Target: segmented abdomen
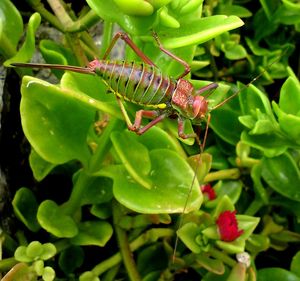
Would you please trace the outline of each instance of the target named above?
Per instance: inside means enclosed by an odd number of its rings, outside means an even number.
[[[149,105],[158,106],[162,104],[167,103],[171,100],[171,96],[177,84],[169,76],[163,76],[160,70],[153,66],[143,63],[135,63],[111,61],[98,61],[95,71],[108,85],[117,95],[121,95],[128,101],[143,105]]]

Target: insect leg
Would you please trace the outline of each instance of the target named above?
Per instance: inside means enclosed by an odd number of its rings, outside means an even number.
[[[159,111],[151,110],[140,110],[136,112],[136,115],[135,120],[133,125],[124,106],[122,102],[118,96],[117,100],[120,107],[126,123],[129,130],[135,132],[139,135],[143,134],[144,133],[149,129],[161,121],[169,115],[165,114],[162,114],[161,115]],[[141,122],[143,117],[152,118],[156,118],[143,127],[141,127]]]
[[[138,47],[129,37],[126,33],[122,32],[119,32],[115,34],[112,40],[103,57],[103,60],[106,60],[109,54],[116,43],[116,42],[118,39],[122,39],[125,43],[129,45],[134,52],[147,64],[154,66],[156,65],[141,51]]]
[[[197,140],[197,136],[198,137],[196,133],[186,134],[184,131],[184,120],[180,117],[178,117],[178,134],[180,138],[184,139],[191,138],[196,138]]]
[[[134,125],[130,128],[128,129],[135,132],[139,135],[143,134],[144,133],[149,129],[167,117],[167,115],[166,113],[162,114],[161,115],[159,111],[152,110],[154,111],[144,110],[139,110],[136,114]],[[143,117],[152,118],[156,118],[149,122],[148,124],[141,128],[141,122]]]
[[[153,36],[157,43],[160,50],[164,52],[166,54],[171,57],[175,60],[177,61],[185,67],[185,69],[183,73],[177,78],[177,80],[187,75],[191,70],[189,64],[185,61],[178,57],[177,56],[166,49],[165,49],[159,39],[157,34],[154,32],[153,31]]]

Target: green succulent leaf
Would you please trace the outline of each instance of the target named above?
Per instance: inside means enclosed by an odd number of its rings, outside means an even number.
[[[50,233],[58,237],[65,238],[69,238],[73,237],[78,234],[78,229],[76,224],[73,219],[69,216],[65,215],[60,207],[54,202],[50,200],[46,200],[39,205],[37,216],[38,221],[42,227]]]
[[[38,203],[33,193],[30,189],[24,187],[19,189],[16,193],[12,202],[12,205],[15,213],[18,218],[25,224],[27,228],[34,232],[36,232],[40,229],[40,225],[39,225],[36,217],[38,208]]]
[[[77,235],[71,239],[72,243],[76,245],[95,245],[101,247],[105,246],[105,245],[109,240],[112,236],[113,230],[110,224],[104,221],[87,221],[80,223],[78,226],[79,231]]]
[[[4,0],[0,2],[0,53],[4,55],[7,59],[15,54],[17,45],[21,37],[23,30],[23,23],[22,18],[19,12],[12,2],[8,0]]]
[[[268,183],[270,187],[283,196],[296,201],[300,201],[300,193],[299,189],[300,179],[300,174],[299,169],[293,158],[287,153],[282,154],[276,157],[270,158],[264,157],[262,163],[262,171],[261,173],[264,180]]]
[[[24,62],[28,61],[32,57],[35,50],[35,33],[40,24],[41,20],[41,17],[39,13],[34,13],[30,18],[28,24],[26,37],[24,43],[16,54],[16,55],[5,61],[4,65],[7,66],[14,62]]]

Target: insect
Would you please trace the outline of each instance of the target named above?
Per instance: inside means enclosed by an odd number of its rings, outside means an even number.
[[[190,71],[190,65],[163,47],[155,32],[154,37],[160,49],[169,56],[184,66],[184,72],[175,79],[165,75],[161,71],[133,42],[126,33],[118,32],[115,35],[111,43],[105,53],[103,59],[91,61],[87,67],[81,67],[50,64],[20,63],[13,63],[12,66],[21,67],[25,67],[46,68],[64,70],[88,74],[96,74],[100,76],[106,84],[109,89],[115,94],[125,120],[127,124],[128,129],[140,135],[167,117],[176,115],[178,119],[178,136],[184,139],[191,138],[198,138],[195,133],[187,134],[184,131],[184,120],[189,119],[195,124],[201,123],[204,119],[209,118],[208,113],[208,101],[201,94],[206,91],[214,89],[218,87],[218,83],[212,83],[196,91],[192,84],[184,78]],[[106,60],[109,54],[118,39],[124,40],[142,60],[143,64],[131,63],[125,61],[121,62]],[[134,122],[132,123],[122,102],[122,99],[143,106],[152,108],[152,110],[137,110]],[[144,126],[141,125],[143,117],[154,119]],[[212,110],[220,106],[216,105]]]

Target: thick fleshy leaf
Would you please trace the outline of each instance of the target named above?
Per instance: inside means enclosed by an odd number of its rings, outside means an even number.
[[[298,105],[297,106],[299,111],[297,115],[289,114],[286,113],[278,107],[277,103],[273,103],[273,107],[275,112],[278,117],[278,119],[280,127],[285,134],[289,137],[293,139],[293,140],[296,144],[300,145],[300,139],[299,141],[300,133],[300,104]]]
[[[78,234],[78,229],[76,224],[71,217],[64,214],[59,206],[54,202],[50,200],[46,200],[40,204],[37,215],[38,221],[42,227],[50,233],[58,237],[63,238],[69,238],[73,237]]]
[[[85,189],[89,191],[84,194],[81,204],[83,205],[94,204],[101,204],[107,202],[111,200],[113,196],[112,191],[112,181],[110,178],[100,177],[94,177],[90,176],[87,183],[85,184],[88,185]]]
[[[74,65],[78,65],[75,57],[73,53],[68,49],[64,47],[56,42],[49,40],[41,40],[40,44],[39,45],[41,53],[46,62],[50,64]],[[60,79],[64,72],[60,70],[52,70],[55,75]]]
[[[135,181],[140,184],[146,188],[151,189],[152,184],[147,175],[150,173],[151,165],[148,151],[146,147],[137,141],[130,135],[118,132],[114,132],[111,136],[112,141],[115,149],[117,153],[128,172]]]
[[[25,62],[29,60],[32,56],[35,50],[35,33],[40,24],[41,20],[41,17],[39,13],[34,13],[30,18],[28,23],[26,36],[25,40],[23,44],[16,54],[16,55],[9,59],[9,60],[5,61],[4,65],[7,66],[14,62]]]
[[[194,253],[199,253],[202,251],[202,247],[196,241],[196,237],[200,235],[201,235],[201,229],[197,224],[193,222],[188,222],[190,223],[187,223],[178,230],[177,233],[178,236],[186,246],[187,247]]]
[[[197,179],[194,184],[191,193],[188,197],[194,175],[194,172],[184,160],[174,152],[164,149],[156,149],[149,152],[151,163],[151,170],[148,176],[152,183],[152,187],[148,189],[135,182],[125,169],[123,165],[107,167],[98,173],[114,178],[114,194],[117,200],[128,208],[141,213],[177,213],[183,211],[186,200],[188,199],[188,203],[185,212],[189,212],[199,208],[203,199]]]
[[[84,260],[84,252],[82,248],[78,246],[71,246],[69,247],[60,253],[59,260],[58,259],[59,266],[66,275],[70,274],[71,273],[77,268],[81,266]]]
[[[73,159],[77,159],[84,163],[86,163],[90,153],[86,141],[87,133],[94,119],[95,113],[95,109],[91,108],[89,100],[94,100],[85,96],[84,94],[72,91],[52,85],[44,81],[35,78],[24,76],[21,90],[22,94],[21,106],[20,106],[23,130],[27,138],[34,149],[42,158],[51,163],[58,164],[64,163]]]
[[[38,231],[40,228],[36,217],[38,208],[38,204],[36,199],[33,193],[30,189],[24,187],[19,189],[16,193],[12,202],[12,205],[15,213],[18,218],[25,224],[27,228],[34,232]]]
[[[113,231],[112,227],[111,226],[108,222],[102,221],[86,221],[84,222],[83,222],[78,225],[79,231],[77,235],[71,239],[71,242],[76,245],[94,245],[102,247],[108,242],[112,235]]]
[[[262,162],[262,171],[261,173],[263,178],[269,185],[272,188],[283,196],[296,201],[300,201],[300,192],[299,188],[300,184],[300,172],[298,167],[296,163],[292,157],[287,153],[285,153],[279,156],[271,158],[264,158]]]
[[[293,146],[293,143],[291,143],[284,138],[280,135],[276,134],[254,135],[250,135],[248,132],[244,131],[241,135],[241,139],[242,141],[250,146],[262,151],[266,157],[274,157],[279,155],[283,153],[287,150],[289,146]]]
[[[300,277],[300,266],[299,268],[300,260],[300,251],[298,251],[293,257],[291,264],[291,271]]]
[[[225,32],[239,27],[244,24],[242,20],[235,16],[216,15],[191,21],[181,22],[181,28],[177,29],[170,29],[166,30],[162,29],[159,33],[162,42],[165,48],[177,48],[190,45],[199,44],[203,43]]]
[[[300,88],[300,83],[293,77],[289,77],[282,86],[280,93],[279,105],[281,110],[282,110],[286,113],[290,114],[297,115],[299,116],[300,110],[300,94],[299,96]]]
[[[8,46],[15,51],[18,43],[21,37],[23,30],[23,23],[22,18],[19,12],[10,0],[2,0],[0,3],[0,52],[8,58],[14,54],[8,52],[7,48]]]
[[[278,281],[300,281],[300,277],[299,277],[295,274],[287,270],[280,268],[265,268],[257,271],[257,281],[275,280]]]
[[[29,161],[31,169],[36,180],[40,181],[44,179],[52,170],[56,165],[53,164],[45,160],[38,154],[36,152],[34,149],[31,149],[31,152],[29,157]]]

